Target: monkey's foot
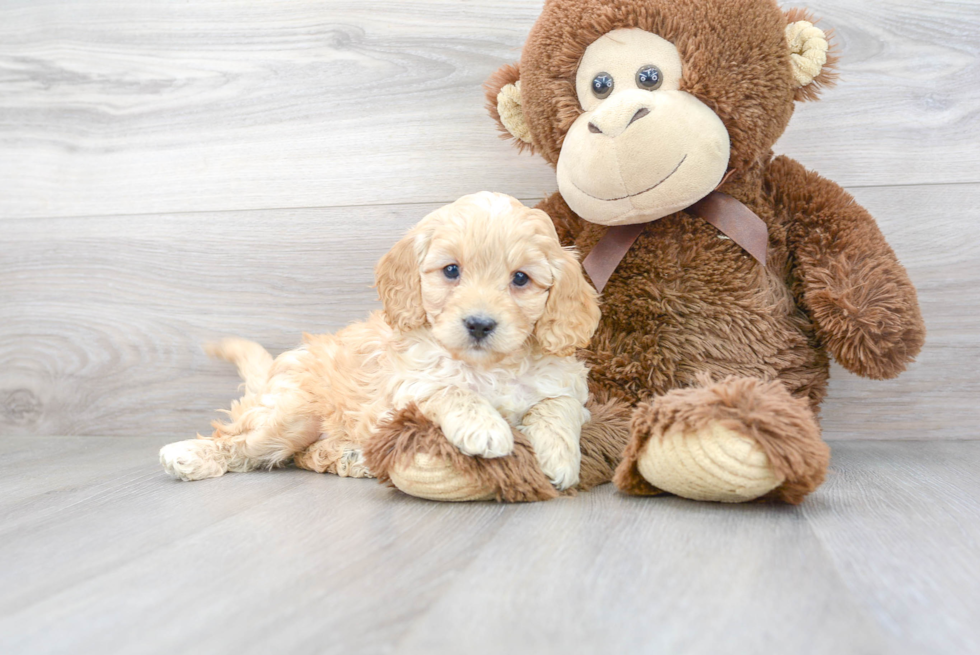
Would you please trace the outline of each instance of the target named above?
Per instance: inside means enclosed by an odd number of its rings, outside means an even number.
[[[615,482],[623,492],[639,495],[651,495],[664,491],[690,499],[724,502],[744,502],[764,497],[796,504],[823,482],[829,460],[829,449],[820,436],[819,428],[807,402],[793,396],[778,382],[766,382],[753,378],[731,377],[721,382],[693,388],[674,390],[655,399],[652,404],[639,406],[634,413],[631,442],[616,473]]]
[[[473,476],[468,475],[454,467],[451,460],[426,453],[417,453],[411,460],[400,465],[396,464],[388,472],[391,483],[404,493],[429,500],[458,502],[492,500],[497,497],[491,485],[485,483]]]
[[[497,500],[504,502],[526,502],[552,499],[559,495],[542,471],[526,438],[514,430],[515,450],[508,456],[489,459],[464,455],[444,437],[440,428],[423,416],[417,408],[413,406],[403,410],[380,427],[377,433],[364,449],[364,456],[368,467],[381,482],[387,482],[409,495],[432,500],[449,501]]]

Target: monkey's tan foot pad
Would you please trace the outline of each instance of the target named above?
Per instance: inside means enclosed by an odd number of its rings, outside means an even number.
[[[380,482],[389,483],[407,494],[431,500],[450,501],[495,500],[503,502],[527,502],[552,499],[559,495],[542,471],[529,444],[521,433],[514,431],[515,451],[506,457],[487,459],[464,455],[444,437],[440,428],[430,421],[413,405],[401,411],[380,426],[363,451],[367,466]]]
[[[686,498],[724,502],[743,502],[760,498],[798,504],[823,482],[829,462],[829,448],[821,438],[819,427],[806,399],[793,396],[781,382],[732,376],[718,382],[702,381],[700,386],[672,390],[636,407],[633,413],[630,440],[613,480],[621,491],[634,495],[651,495],[666,491]]]
[[[781,485],[785,478],[775,471],[766,454],[757,442],[717,423],[710,423],[696,431],[684,431],[682,427],[675,426],[658,438],[651,438],[640,452],[636,464],[639,473],[654,487],[682,497],[696,500],[726,502],[745,502],[764,496]]]
[[[492,500],[496,498],[496,493],[492,486],[460,472],[446,460],[428,454],[420,453],[415,455],[411,462],[396,464],[388,470],[388,476],[392,484],[406,494],[434,501],[473,501]]]

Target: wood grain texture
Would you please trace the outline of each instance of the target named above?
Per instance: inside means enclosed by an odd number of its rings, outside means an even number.
[[[232,334],[257,340],[275,352],[296,346],[303,331],[330,331],[364,317],[377,306],[371,283],[373,263],[408,227],[438,205],[399,205],[395,206],[145,216],[7,220],[4,224],[4,242],[0,251],[0,391],[0,434],[97,435],[193,434],[208,429],[209,421],[235,396],[238,380],[229,365],[208,361],[200,344]],[[980,289],[980,225],[960,208],[980,206],[980,184],[859,189],[856,197],[874,213],[918,287],[929,331],[926,349],[912,369],[893,382],[868,382],[836,367],[823,417],[827,438],[977,438],[980,417]]]
[[[814,502],[802,505],[803,513],[816,536],[833,559],[847,587],[888,634],[922,653],[980,653],[980,633],[976,619],[980,612],[980,485],[977,474],[980,457],[980,442],[924,442],[900,444],[857,442],[835,444],[831,475]]]
[[[118,0],[4,1],[0,11],[0,218],[185,212],[449,201],[474,190],[491,187],[520,196],[541,196],[556,188],[552,171],[536,157],[521,156],[499,139],[483,108],[481,84],[499,65],[514,61],[540,9],[540,0],[287,1],[214,0],[142,3]],[[843,83],[821,102],[803,105],[778,148],[847,186],[980,182],[980,44],[980,5],[966,1],[815,0],[807,4],[839,35]]]
[[[103,434],[163,434],[206,430],[214,409],[226,405],[240,383],[229,368],[207,360],[200,345],[231,334],[255,339],[277,352],[299,344],[302,331],[331,331],[364,317],[376,307],[372,265],[409,227],[435,206],[393,207],[129,217],[7,221],[7,239],[0,251],[0,281],[3,321],[0,325],[0,433],[98,434],[95,425],[115,425]]]
[[[628,498],[608,485],[576,497],[532,505],[440,504],[412,499],[369,480],[350,480],[291,469],[184,484],[165,477],[155,457],[165,438],[35,438],[0,439],[0,652],[25,654],[82,652],[337,653],[661,652],[971,654],[977,651],[980,629],[972,618],[980,607],[980,506],[977,502],[979,442],[852,442],[835,444],[830,481],[800,507],[761,505],[722,506],[670,498]]]
[[[819,26],[834,31],[840,57],[838,86],[824,93],[820,102],[799,105],[795,116],[776,149],[846,186],[906,185],[928,183],[977,182],[980,174],[980,46],[980,4],[969,0],[942,0],[935,2],[872,0],[809,0],[781,3],[786,7],[806,7],[820,20]]]
[[[796,508],[755,505],[702,505],[675,499],[624,498],[607,485],[570,503],[520,508],[476,557],[466,576],[414,625],[399,646],[406,653],[462,652],[593,653],[688,653],[692,654],[798,652],[804,647],[809,653],[897,652],[897,642],[888,640],[858,601],[841,593],[845,584]]]

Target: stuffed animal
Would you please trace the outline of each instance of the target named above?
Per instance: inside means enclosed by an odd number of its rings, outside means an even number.
[[[552,217],[561,241],[585,254],[585,268],[602,295],[603,318],[590,346],[580,354],[589,364],[594,420],[582,431],[583,465],[600,471],[593,484],[616,464],[614,482],[622,492],[641,496],[667,492],[692,499],[737,502],[761,498],[798,503],[823,482],[830,450],[821,437],[817,414],[827,386],[830,356],[851,372],[873,379],[890,379],[904,370],[922,348],[925,332],[913,285],[869,213],[839,186],[772,150],[798,103],[813,100],[836,79],[830,39],[804,10],[781,11],[774,0],[548,0],[524,47],[520,64],[504,66],[487,83],[490,111],[507,137],[555,166],[559,191],[538,205]],[[547,497],[542,488],[532,492],[533,458],[474,461],[444,447],[445,440],[416,416],[397,416],[374,447],[372,470],[411,494],[436,498],[433,489],[458,489],[442,498],[488,497],[519,501]]]

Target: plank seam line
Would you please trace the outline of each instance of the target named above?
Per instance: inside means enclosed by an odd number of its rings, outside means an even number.
[[[451,199],[398,202],[362,203],[330,205],[218,209],[168,211],[162,212],[117,213],[35,216],[0,216],[0,221],[120,218],[132,218],[158,216],[182,216],[200,214],[245,213],[294,211],[331,210],[376,207],[407,207],[427,205],[435,205],[440,206],[454,202],[456,198]],[[845,185],[844,190],[897,188],[980,186],[980,180],[976,181],[938,182],[896,184]],[[548,195],[536,197],[517,197],[524,204],[539,201]]]

